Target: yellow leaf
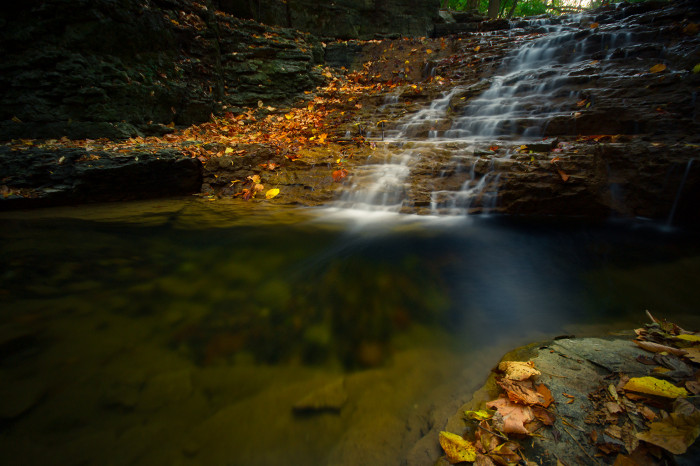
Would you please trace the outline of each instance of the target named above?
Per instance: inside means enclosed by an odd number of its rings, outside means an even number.
[[[265,195],[266,199],[271,199],[275,197],[279,194],[280,190],[278,188],[274,188],[269,190],[268,190]]]
[[[624,390],[669,398],[688,397],[688,392],[683,388],[677,387],[669,382],[649,376],[641,377],[632,378],[627,382],[623,388]]]
[[[490,419],[492,418],[493,414],[494,413],[484,410],[479,410],[477,411],[465,411],[465,414],[468,419],[471,419],[479,421]]]
[[[683,340],[691,342],[700,342],[700,335],[694,334],[681,334],[674,337],[677,339]]]
[[[450,463],[469,462],[474,462],[476,459],[476,449],[472,443],[455,434],[443,431],[439,435],[439,441]]]
[[[695,73],[700,73],[700,63],[697,63],[693,68],[692,72]]]
[[[660,63],[651,67],[649,71],[652,73],[658,73],[663,71],[666,70],[667,66],[664,64]]]
[[[434,52],[430,49],[426,49],[426,53],[428,54],[432,54]]]
[[[227,147],[225,150],[225,154],[229,154],[235,151],[234,150],[234,149],[230,147]]]

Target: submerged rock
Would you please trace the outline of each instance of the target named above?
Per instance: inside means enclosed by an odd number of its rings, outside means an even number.
[[[314,413],[326,411],[339,412],[347,401],[348,397],[345,387],[345,380],[343,377],[322,387],[313,391],[293,405],[293,410],[297,413]]]

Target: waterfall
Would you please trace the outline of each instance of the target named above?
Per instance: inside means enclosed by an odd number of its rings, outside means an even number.
[[[459,215],[476,212],[487,213],[497,208],[499,186],[513,162],[514,147],[542,138],[549,123],[558,116],[572,117],[584,86],[605,69],[604,61],[633,40],[633,35],[614,24],[591,26],[591,21],[580,15],[547,20],[537,19],[530,23],[541,35],[528,41],[505,57],[500,67],[489,80],[469,86],[457,85],[417,111],[405,117],[395,129],[375,135],[375,140],[381,144],[369,164],[354,171],[351,189],[344,193],[335,206],[362,210],[399,212],[409,210],[421,213]],[[430,182],[423,180],[427,174],[432,177]],[[476,89],[485,89],[479,95]]]

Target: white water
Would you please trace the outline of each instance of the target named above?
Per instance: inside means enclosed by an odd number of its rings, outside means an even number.
[[[487,213],[497,207],[499,184],[503,174],[497,170],[509,167],[512,150],[490,151],[491,146],[503,144],[515,145],[542,138],[549,123],[558,116],[569,118],[578,110],[577,104],[586,85],[605,69],[605,62],[634,38],[631,32],[619,29],[619,25],[602,25],[591,29],[591,20],[578,15],[555,20],[556,24],[540,19],[532,21],[543,35],[526,43],[505,58],[500,68],[491,78],[487,89],[461,110],[454,110],[470,91],[469,87],[456,86],[423,108],[405,118],[396,131],[381,131],[381,139],[385,144],[379,147],[374,161],[353,173],[353,184],[338,203],[337,207],[363,210],[399,212],[413,207],[409,200],[429,189],[422,207],[433,214],[463,215],[475,211]],[[425,174],[426,170],[446,177],[435,176],[433,186],[417,186],[411,175]],[[461,175],[463,179],[456,187],[447,180],[447,173]],[[481,40],[487,47],[488,36],[484,35]]]

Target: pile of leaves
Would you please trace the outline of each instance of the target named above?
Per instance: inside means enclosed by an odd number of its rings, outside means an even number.
[[[684,454],[700,434],[700,412],[691,401],[694,395],[700,394],[700,371],[697,366],[700,362],[700,334],[684,330],[676,324],[657,319],[647,312],[652,322],[635,331],[637,336],[634,343],[654,356],[639,356],[636,361],[653,367],[649,376],[631,378],[624,374],[612,374],[609,382],[588,396],[595,408],[586,418],[586,423],[598,426],[591,431],[590,440],[604,456],[616,454],[615,464],[657,464],[669,453],[676,455]]]
[[[519,443],[511,438],[532,435],[545,426],[552,426],[555,420],[555,414],[549,409],[554,400],[550,391],[545,384],[536,384],[533,379],[540,374],[532,362],[504,361],[499,364],[498,369],[502,374],[496,378],[496,382],[503,391],[498,398],[486,404],[487,410],[471,411],[464,412],[467,418],[477,423],[473,442],[458,435],[447,432],[440,432],[440,443],[445,451],[447,459],[452,463],[465,462],[475,462],[480,465],[505,465],[526,461]]]
[[[674,462],[670,455],[683,455],[700,435],[700,411],[694,403],[695,396],[700,394],[700,333],[687,331],[675,324],[657,319],[647,312],[652,322],[635,331],[636,335],[635,344],[649,352],[651,356],[641,355],[636,359],[639,363],[650,366],[649,375],[632,378],[623,373],[613,373],[606,377],[597,389],[587,396],[593,407],[584,420],[588,429],[575,428],[587,436],[589,444],[585,446],[572,437],[591,463],[620,465],[667,464]],[[555,412],[556,403],[547,385],[533,381],[540,373],[530,362],[500,362],[496,382],[502,391],[498,398],[486,404],[487,410],[465,412],[466,416],[475,425],[471,431],[473,439],[447,432],[440,432],[440,443],[450,463],[469,462],[484,465],[530,464],[524,454],[520,443],[524,438],[541,436],[539,429],[553,425],[559,418],[563,424],[573,426]],[[572,396],[563,393],[569,403],[574,401]],[[551,430],[552,438],[557,438],[557,430]]]

